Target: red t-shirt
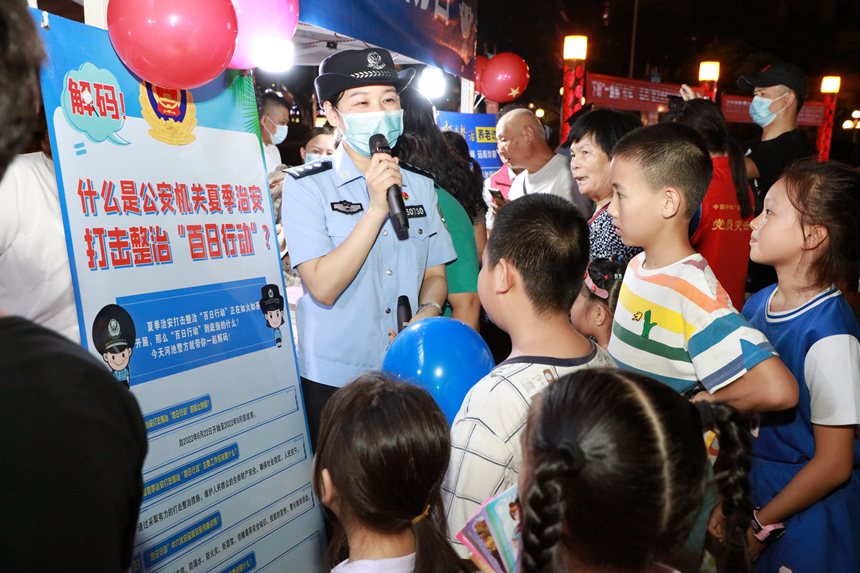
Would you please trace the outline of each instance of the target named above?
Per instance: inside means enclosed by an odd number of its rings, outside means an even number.
[[[713,178],[702,203],[701,219],[697,228],[690,239],[694,249],[704,256],[720,283],[730,296],[732,304],[737,310],[743,307],[746,278],[750,249],[749,243],[751,232],[749,224],[753,217],[741,219],[740,208],[730,170],[728,156],[712,157],[713,167]],[[748,188],[751,204],[753,204],[752,191]]]

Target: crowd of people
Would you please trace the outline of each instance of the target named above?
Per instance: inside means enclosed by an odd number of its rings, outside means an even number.
[[[826,573],[860,571],[860,326],[842,290],[857,292],[860,257],[860,173],[840,163],[815,161],[796,120],[806,94],[806,78],[797,67],[780,62],[738,83],[755,91],[750,114],[763,136],[745,148],[733,140],[717,106],[685,88],[664,122],[647,126],[628,112],[590,108],[572,119],[567,155],[552,150],[537,116],[522,107],[501,113],[496,129],[501,169],[484,180],[463,138],[437,128],[432,104],[409,86],[415,70],[397,70],[388,51],[372,48],[337,52],[322,62],[314,87],[328,126],[312,131],[301,149],[302,167],[283,166],[277,146],[286,136],[290,109],[276,93],[263,96],[259,123],[286,273],[304,290],[295,307],[299,374],[315,459],[311,480],[330,525],[328,564],[337,573],[475,571],[458,533],[487,500],[516,485],[522,512],[518,568],[525,573],[564,571]],[[13,518],[0,521],[0,570],[122,571],[130,566],[147,443],[140,412],[133,395],[77,344],[79,333],[64,328],[71,284],[52,280],[69,269],[47,268],[31,255],[28,226],[57,226],[45,206],[45,217],[29,221],[12,208],[0,211],[0,270],[36,274],[47,287],[38,313],[24,293],[6,285],[0,293],[0,395],[8,406],[0,427],[18,471],[0,473],[0,506]],[[397,305],[405,296],[414,322],[449,315],[486,334],[493,327],[508,337],[500,363],[469,390],[451,426],[426,390],[378,373],[387,349],[399,332]],[[37,91],[41,49],[29,15],[20,3],[5,1],[0,16],[0,172],[0,200],[57,203],[50,160],[45,154],[15,157],[33,131],[33,111],[19,104]],[[44,528],[44,519],[60,506],[88,516],[86,528],[70,523]],[[59,491],[46,478],[55,472],[78,481]],[[75,555],[94,538],[99,545],[78,562]],[[368,143],[378,133],[390,149]]]

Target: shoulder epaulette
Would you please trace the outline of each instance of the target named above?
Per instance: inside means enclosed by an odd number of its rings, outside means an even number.
[[[423,176],[429,178],[435,182],[436,178],[433,174],[427,171],[402,160],[401,160],[399,164],[400,168]]]
[[[286,169],[284,171],[294,179],[299,179],[307,176],[317,174],[332,169],[332,161],[318,161],[311,164],[306,164]]]

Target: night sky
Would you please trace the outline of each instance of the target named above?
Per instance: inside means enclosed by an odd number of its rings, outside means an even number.
[[[646,79],[654,72],[666,83],[696,83],[699,60],[721,61],[720,90],[738,93],[734,80],[741,74],[755,72],[771,61],[781,58],[801,66],[810,78],[810,97],[817,100],[820,75],[842,75],[842,87],[837,105],[836,131],[841,132],[841,123],[860,103],[860,0],[639,0],[636,48],[633,78]],[[530,66],[531,81],[521,101],[549,110],[557,110],[560,103],[558,92],[561,82],[561,47],[565,34],[586,34],[589,38],[587,69],[595,73],[628,76],[634,0],[540,0],[528,2],[509,0],[478,0],[478,54],[511,51],[523,57]],[[844,139],[845,134],[834,133],[835,140]]]

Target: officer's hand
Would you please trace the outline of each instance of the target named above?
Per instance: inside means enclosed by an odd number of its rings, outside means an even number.
[[[281,224],[276,224],[276,228],[279,250],[282,259],[286,255],[287,251],[287,245],[283,229]]]
[[[377,153],[372,156],[370,165],[365,175],[370,197],[370,208],[387,214],[389,210],[386,195],[389,188],[393,185],[397,185],[402,186],[402,176],[398,165],[399,159],[383,153]]]

